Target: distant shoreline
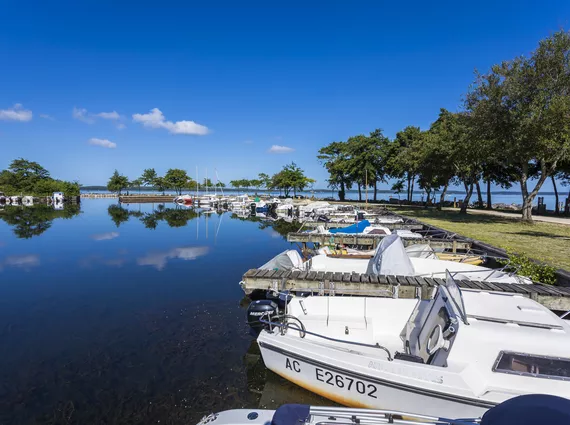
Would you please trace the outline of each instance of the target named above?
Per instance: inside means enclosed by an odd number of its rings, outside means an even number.
[[[216,191],[219,192],[224,191],[228,192],[275,193],[279,191],[273,190],[249,188],[242,188],[238,189],[232,188],[217,188]],[[110,193],[105,186],[84,186],[79,189],[83,193],[88,193],[93,191],[106,193]],[[338,191],[329,189],[315,189],[313,190],[303,190],[298,193],[327,193],[337,195]],[[522,192],[508,191],[492,191],[491,195],[513,195],[522,196]],[[465,195],[465,191],[455,190],[448,190],[446,195]],[[390,194],[396,196],[398,195],[392,190],[383,189],[376,192],[379,194]],[[156,189],[149,187],[141,187],[140,192],[161,192]],[[564,198],[569,195],[567,190],[562,190],[558,192],[560,199]],[[554,196],[555,192],[539,192],[538,196]],[[368,199],[372,199],[374,191],[368,189]],[[347,190],[346,194],[358,194],[358,190]],[[414,191],[413,194],[420,195],[425,194],[425,191]],[[139,192],[139,188],[129,188],[129,192]],[[185,193],[194,193],[196,190],[186,190]],[[471,197],[476,199],[477,195],[474,191]],[[214,192],[214,188],[209,188],[209,192]],[[486,196],[487,192],[483,190],[482,195]],[[406,193],[401,193],[400,196],[405,197]],[[364,199],[365,192],[363,189],[362,194]],[[205,192],[201,188],[200,192]],[[437,194],[442,193],[438,191]]]

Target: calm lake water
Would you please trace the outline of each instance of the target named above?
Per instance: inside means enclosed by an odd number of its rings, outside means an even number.
[[[4,207],[0,212],[0,424],[56,423],[61,424],[129,423],[194,424],[205,414],[215,411],[245,407],[273,407],[286,402],[306,402],[316,404],[332,404],[290,384],[265,369],[245,321],[247,302],[238,284],[245,270],[262,264],[291,245],[275,229],[285,232],[287,226],[282,223],[274,227],[262,223],[237,219],[230,213],[206,215],[172,205],[145,204],[119,207],[114,199],[83,200],[81,207],[57,211],[44,207]]]

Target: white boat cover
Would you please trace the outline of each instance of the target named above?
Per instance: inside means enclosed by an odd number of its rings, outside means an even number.
[[[302,269],[303,262],[301,257],[296,250],[286,250],[276,256],[268,262],[261,266],[260,269],[271,270],[279,270],[283,271],[294,270]]]
[[[366,273],[372,275],[390,275],[411,276],[416,275],[411,261],[399,236],[395,234],[392,234],[383,238],[373,258],[369,261]]]
[[[397,232],[396,233],[403,238],[408,239],[420,239],[424,237],[419,233],[406,229],[399,229],[395,231]]]
[[[434,251],[429,244],[415,244],[407,247],[405,249],[407,253],[410,258],[438,259]]]

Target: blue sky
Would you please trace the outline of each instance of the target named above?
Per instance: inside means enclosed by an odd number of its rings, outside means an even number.
[[[316,159],[317,150],[329,142],[381,128],[390,137],[409,124],[427,129],[442,107],[456,111],[476,69],[487,70],[493,63],[532,51],[539,40],[570,23],[570,1],[438,2],[330,1],[100,1],[76,2],[2,1],[0,19],[0,170],[14,158],[23,157],[38,161],[59,178],[78,180],[83,184],[104,184],[115,168],[134,179],[144,168],[153,167],[161,174],[171,167],[184,168],[193,176],[198,165],[201,178],[216,169],[222,181],[254,177],[260,172],[272,173],[294,160],[324,188],[327,175]]]

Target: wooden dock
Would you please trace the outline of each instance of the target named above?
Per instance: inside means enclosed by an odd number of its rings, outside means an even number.
[[[376,296],[398,298],[429,298],[436,286],[443,282],[438,278],[430,278],[406,276],[373,276],[359,273],[282,271],[254,269],[250,269],[244,275],[240,284],[247,295],[251,294],[254,290],[263,291],[271,290],[280,291],[287,290],[295,292],[311,292],[322,295],[345,295]],[[510,284],[481,281],[459,280],[458,284],[461,288],[480,291],[516,294],[530,298],[553,310],[570,311],[570,288],[539,284]]]
[[[316,228],[319,226],[324,226],[325,229],[342,228],[348,227],[357,223],[355,222],[342,223],[336,222],[328,222],[308,221],[303,222],[303,228]],[[422,230],[426,227],[422,224],[414,223],[380,223],[377,225],[383,226],[391,230],[409,230],[413,231]],[[373,222],[370,224],[374,224]]]
[[[119,203],[173,203],[175,196],[171,195],[128,195],[126,196],[119,196]]]
[[[369,246],[375,248],[386,235],[339,234],[326,234],[300,233],[292,232],[287,235],[288,242],[306,243],[333,244],[337,244],[363,246]],[[425,238],[419,238],[417,239],[402,239],[404,246],[419,244],[427,244],[436,249],[443,249],[452,250],[452,252],[470,250],[472,242],[455,239]]]

